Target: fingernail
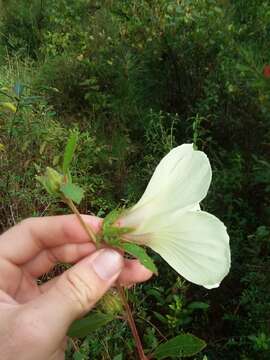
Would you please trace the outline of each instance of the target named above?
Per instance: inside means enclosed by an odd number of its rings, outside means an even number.
[[[123,259],[121,255],[116,251],[112,249],[102,249],[94,260],[92,264],[92,266],[94,270],[99,277],[104,280],[109,280],[114,277],[114,276],[120,272],[123,266]]]

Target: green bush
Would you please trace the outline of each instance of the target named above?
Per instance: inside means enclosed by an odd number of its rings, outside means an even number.
[[[1,225],[3,229],[25,216],[66,212],[64,208],[51,202],[34,180],[34,175],[50,163],[57,164],[69,130],[75,127],[80,130],[81,136],[74,164],[74,175],[78,183],[85,187],[87,195],[80,208],[82,212],[103,216],[118,204],[130,205],[138,200],[160,158],[175,145],[192,141],[209,156],[213,169],[213,179],[209,194],[201,207],[215,214],[226,223],[231,239],[232,257],[232,270],[219,289],[208,291],[186,283],[171,270],[155,254],[157,263],[162,270],[159,277],[131,291],[130,297],[136,308],[138,327],[144,335],[143,340],[146,347],[152,351],[164,336],[176,336],[182,331],[191,332],[208,341],[208,346],[203,352],[209,359],[244,360],[269,359],[269,330],[267,322],[270,300],[269,254],[270,178],[269,148],[270,98],[270,78],[264,75],[263,68],[270,63],[269,34],[269,13],[267,1],[191,0],[178,1],[160,0],[153,2],[145,0],[128,1],[86,1],[49,0],[32,2],[22,1],[19,6],[14,1],[2,1],[5,8],[1,17],[2,44],[8,48],[8,57],[2,58],[0,86],[17,105],[16,84],[23,84],[24,89],[19,110],[15,117],[8,109],[1,110],[0,124],[1,128],[0,145],[1,173],[0,190],[3,202],[1,209]],[[107,353],[114,359],[133,358],[133,341],[125,324],[114,322],[95,336],[78,343],[81,353],[94,359],[108,358]],[[71,347],[67,354],[68,360],[77,357]],[[37,61],[25,61],[29,54]],[[9,101],[2,92],[0,101]],[[6,54],[6,49],[2,48],[1,53]],[[203,355],[195,358],[201,360]]]

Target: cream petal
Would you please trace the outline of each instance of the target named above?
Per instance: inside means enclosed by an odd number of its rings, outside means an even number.
[[[135,206],[135,208],[140,206],[148,202],[148,199],[152,199],[156,197],[160,193],[161,189],[165,189],[171,179],[170,177],[174,172],[177,167],[178,169],[180,164],[182,168],[186,166],[192,156],[193,151],[193,144],[183,144],[175,148],[174,148],[164,157],[162,159],[156,168],[148,184],[144,193],[139,201]]]
[[[137,204],[126,213],[122,223],[126,226],[137,226],[145,224],[154,217],[167,214],[173,212],[184,212],[193,208],[205,197],[210,186],[212,174],[210,163],[207,157],[203,152],[194,150],[192,144],[185,144],[175,148],[161,160],[154,173],[142,197]]]
[[[222,222],[214,216],[206,212],[198,211],[190,211],[177,218],[176,216],[173,220],[168,219],[167,225],[160,228],[156,225],[156,232],[152,234],[151,240],[148,246],[158,253],[180,274],[188,280],[196,284],[209,288],[217,287],[224,277],[228,274],[230,267],[230,258],[229,237],[227,233],[226,228]]]

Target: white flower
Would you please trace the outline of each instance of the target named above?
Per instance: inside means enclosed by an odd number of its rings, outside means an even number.
[[[230,258],[229,237],[223,223],[216,217],[206,212],[200,210],[199,204],[205,197],[209,188],[212,174],[209,160],[203,152],[194,150],[192,144],[183,144],[170,151],[161,161],[157,167],[143,195],[137,204],[123,214],[119,222],[122,226],[131,227],[135,230],[125,236],[131,241],[148,246],[163,257],[176,271],[188,280],[196,284],[209,288],[218,287],[223,278],[228,274],[230,266]]]

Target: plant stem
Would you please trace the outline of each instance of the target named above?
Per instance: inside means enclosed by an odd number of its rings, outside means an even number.
[[[149,360],[144,353],[144,351],[142,345],[136,326],[133,316],[126,297],[125,292],[122,286],[118,283],[117,284],[117,288],[122,302],[125,308],[126,313],[128,322],[133,336],[135,341],[138,353],[140,360]],[[83,227],[91,240],[95,243],[97,243],[97,240],[95,235],[93,231],[90,226],[84,222],[84,221],[81,215],[71,199],[65,198],[64,197],[64,201],[70,208],[77,217],[80,223]]]
[[[81,215],[76,207],[73,202],[73,201],[67,198],[63,199],[77,217],[80,223],[83,227],[88,235],[91,241],[92,241],[95,243],[97,243],[97,240],[95,235],[90,225],[86,224],[83,219]]]
[[[148,360],[148,358],[144,353],[144,351],[142,345],[136,326],[131,310],[126,297],[125,292],[122,286],[118,283],[117,284],[117,288],[121,299],[123,304],[124,304],[127,316],[127,319],[133,336],[135,341],[140,360]]]

